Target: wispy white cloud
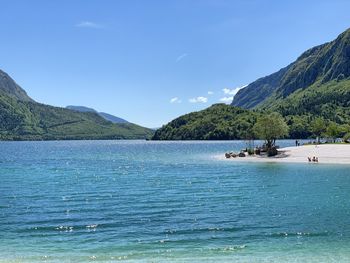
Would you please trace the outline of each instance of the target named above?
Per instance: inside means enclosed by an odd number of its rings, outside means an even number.
[[[177,97],[172,98],[170,99],[170,103],[181,103],[182,101]]]
[[[230,104],[232,102],[233,98],[233,96],[229,96],[231,97],[224,97],[220,99],[220,101],[226,103],[226,104]]]
[[[209,95],[213,95],[215,93],[211,91],[208,91],[207,94]]]
[[[80,22],[75,25],[76,27],[85,28],[92,28],[97,29],[102,28],[104,27],[100,24],[95,23],[90,21],[82,21]]]
[[[189,102],[192,103],[206,103],[208,102],[208,98],[200,96],[198,97],[197,97],[189,99]]]
[[[245,86],[237,87],[232,89],[226,88],[222,89],[223,92],[226,96],[219,99],[219,101],[224,103],[229,104],[233,101],[234,96],[237,94],[239,90],[247,86],[248,85],[243,85]]]
[[[247,86],[248,85],[244,85],[244,86],[233,88],[234,89],[224,88],[222,91],[225,93],[223,94],[230,95],[234,95],[232,96],[236,95],[239,90]]]
[[[188,56],[188,54],[186,53],[184,53],[180,55],[176,58],[176,63],[180,62],[181,60]]]

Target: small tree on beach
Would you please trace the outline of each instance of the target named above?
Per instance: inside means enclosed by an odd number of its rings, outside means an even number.
[[[282,138],[288,135],[289,128],[281,115],[277,113],[270,113],[272,114],[265,115],[259,118],[258,119],[253,128],[254,134],[259,138],[265,140],[269,156],[275,155],[277,152],[275,147],[276,139]]]
[[[326,137],[331,138],[334,143],[339,136],[340,138],[340,134],[342,131],[341,129],[336,123],[332,122],[331,122],[326,129],[325,133]]]
[[[323,118],[317,117],[319,118],[314,119],[311,123],[311,130],[313,134],[317,137],[318,143],[320,143],[320,138],[322,134],[326,131],[326,124]]]

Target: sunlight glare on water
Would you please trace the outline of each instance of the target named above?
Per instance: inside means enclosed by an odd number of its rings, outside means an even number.
[[[58,142],[1,142],[0,175],[0,262],[84,262],[88,261],[107,262],[123,260],[129,262],[282,262],[348,262],[350,258],[350,193],[349,166],[341,165],[274,164],[235,162],[213,158],[228,151],[244,148],[246,143],[241,141],[219,142],[157,142],[135,141],[62,141]],[[293,141],[282,141],[281,146],[293,145]]]

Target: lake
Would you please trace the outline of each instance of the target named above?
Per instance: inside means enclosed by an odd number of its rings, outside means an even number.
[[[188,142],[112,141],[52,141],[48,142],[0,142],[0,262],[112,262],[116,261],[135,262],[344,262],[350,262],[350,174],[348,165],[249,163],[216,158],[226,152],[247,147],[244,141]],[[282,146],[291,146],[295,142],[286,140],[278,143]]]

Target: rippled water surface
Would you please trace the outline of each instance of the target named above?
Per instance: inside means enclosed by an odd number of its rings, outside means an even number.
[[[245,147],[245,142],[157,142],[135,141],[65,141],[61,142],[0,142],[0,262],[112,262],[116,261],[137,262],[350,262],[350,166],[295,164],[247,163],[223,160],[215,157],[225,152]],[[280,145],[292,145],[293,141],[284,141]]]

